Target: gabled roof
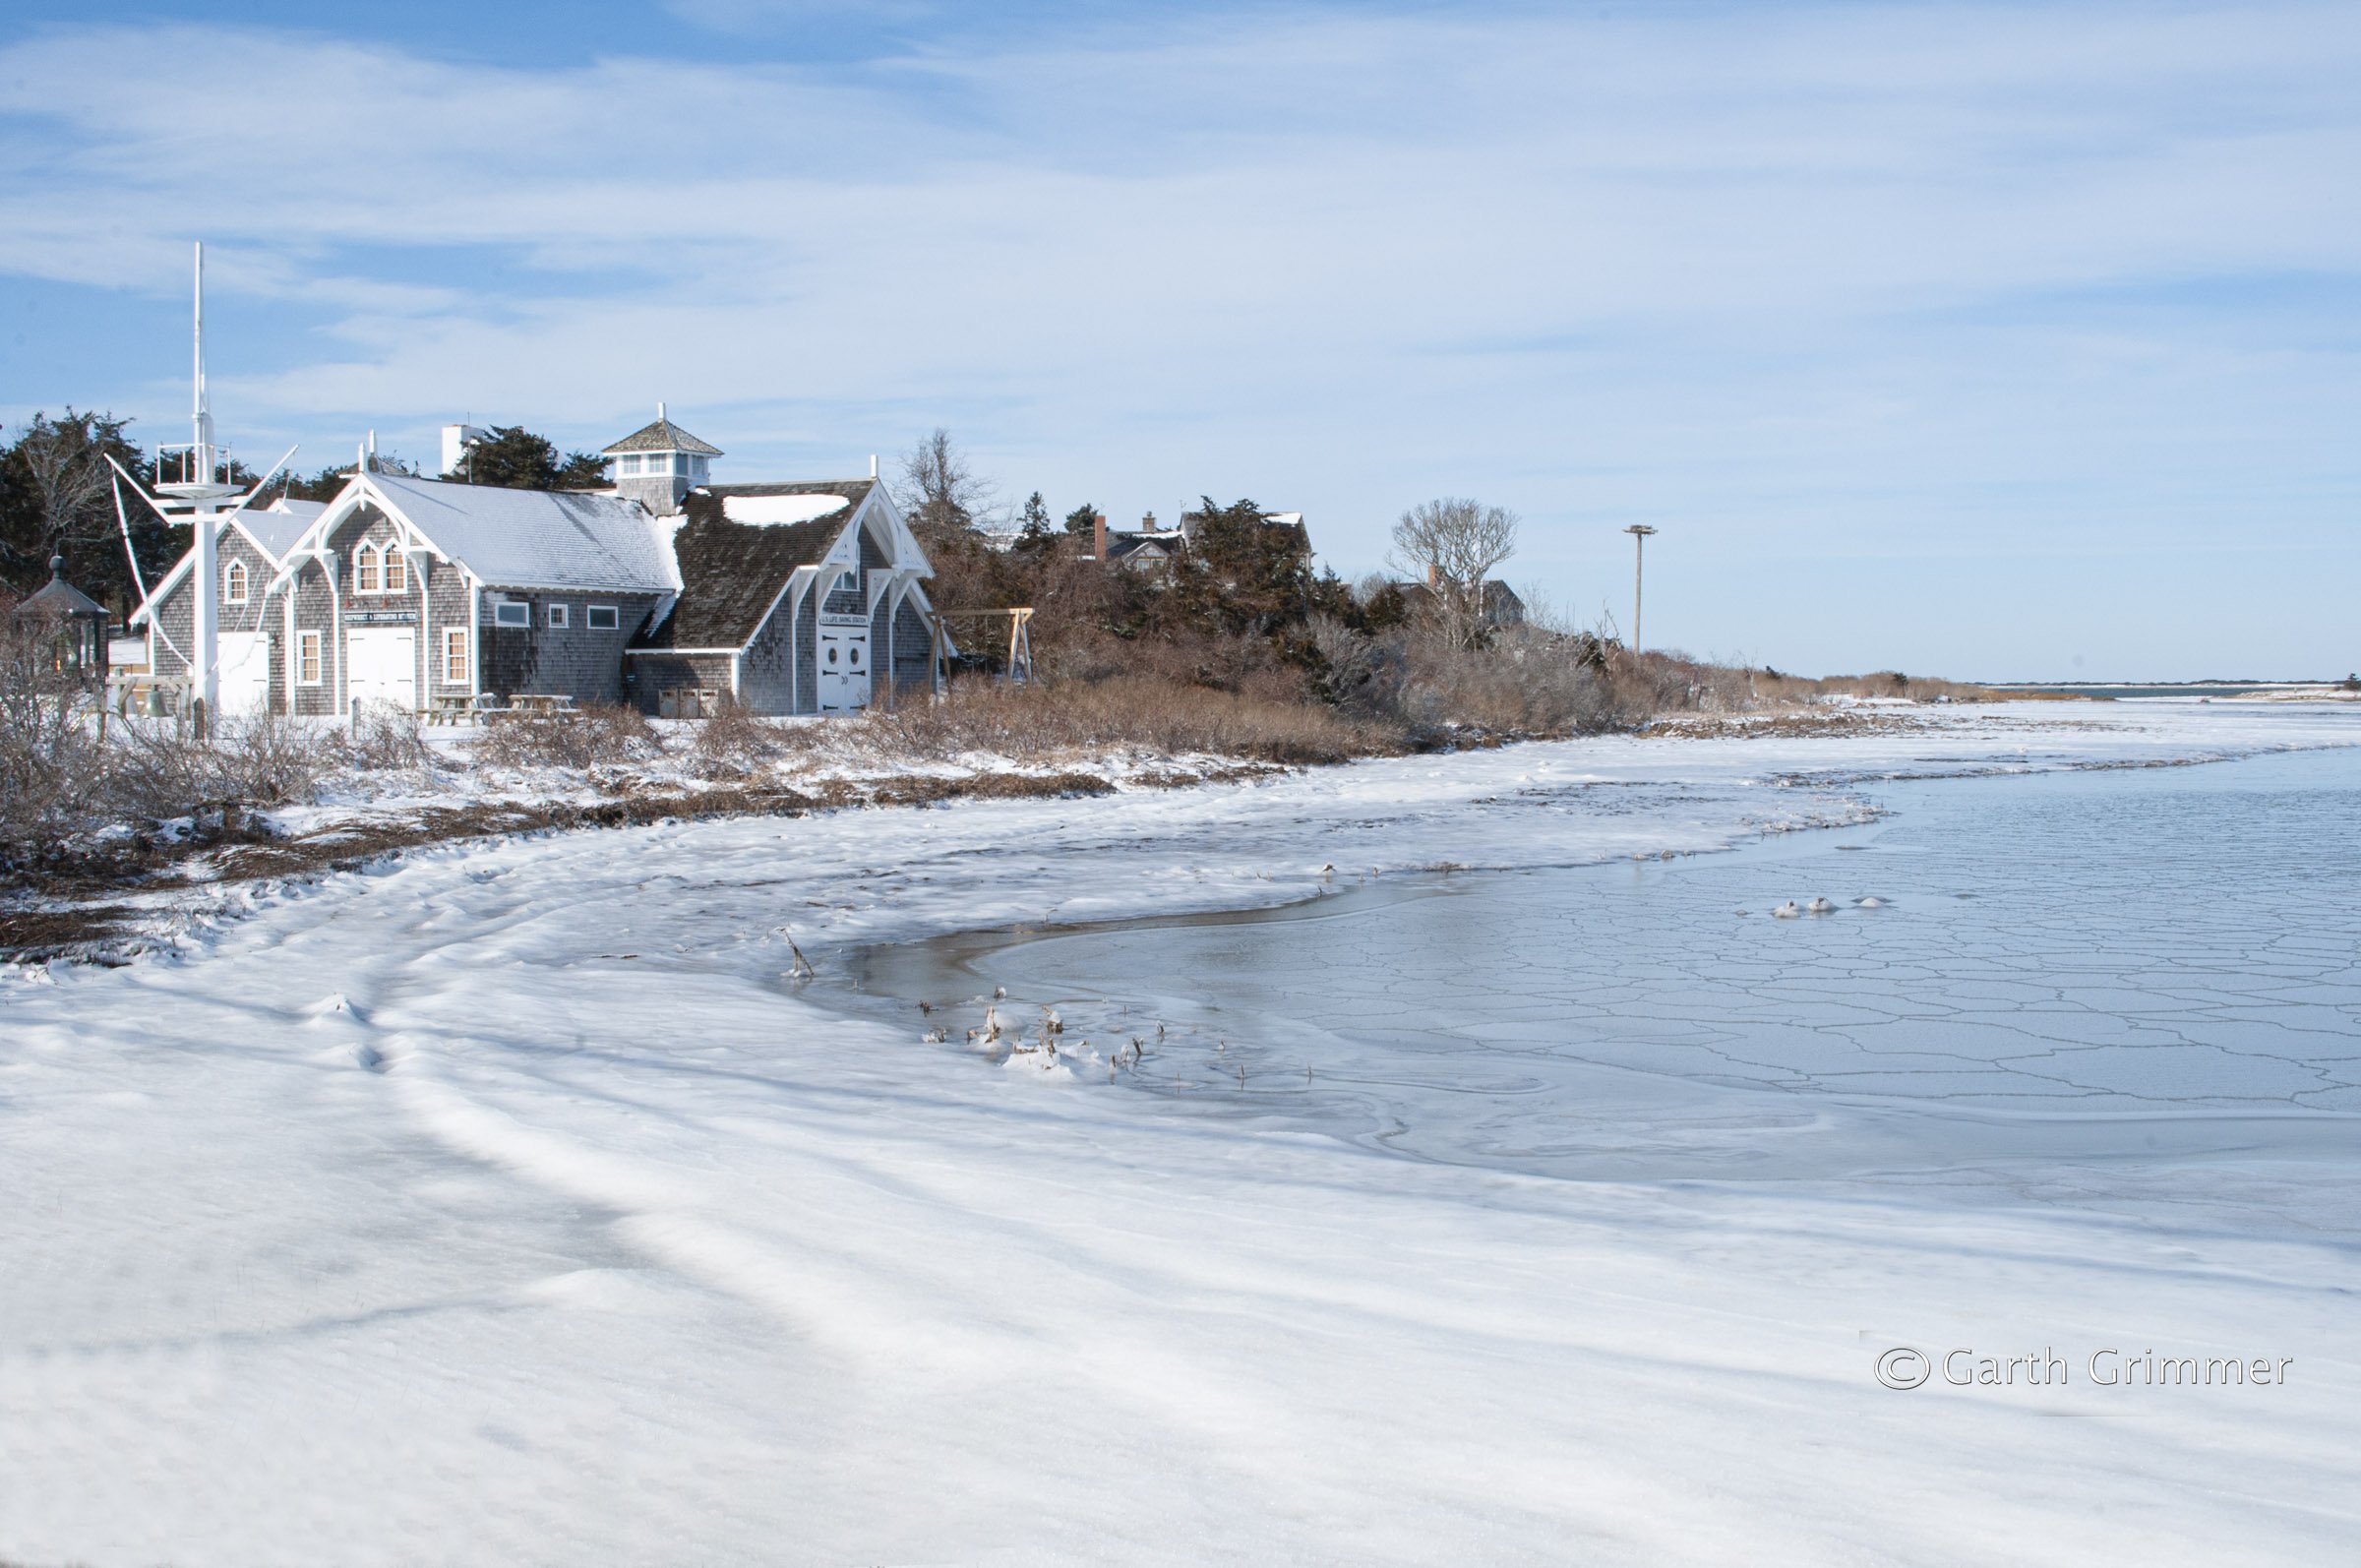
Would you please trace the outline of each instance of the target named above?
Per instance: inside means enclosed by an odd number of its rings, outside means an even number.
[[[511,489],[371,472],[362,481],[446,555],[490,586],[665,592],[679,587],[665,527],[637,503],[607,494]]]
[[[713,456],[723,455],[721,451],[674,425],[665,417],[655,421],[616,443],[601,450],[604,455],[648,452],[683,452]]]
[[[263,508],[249,508],[235,513],[217,527],[216,540],[225,537],[233,526],[247,535],[276,568],[284,568],[289,554],[327,511],[330,504],[281,498]],[[133,611],[129,624],[137,626],[146,619],[150,606],[160,602],[185,579],[194,567],[195,550],[191,547],[150,590],[147,599]]]
[[[876,480],[862,479],[699,487],[683,500],[685,518],[671,538],[683,584],[672,613],[634,641],[634,648],[720,649],[744,647],[756,636],[800,569],[821,567],[855,524],[874,530],[897,565],[931,575],[931,569]],[[838,503],[816,515],[792,503],[802,498]],[[782,520],[763,520],[766,512]]]
[[[1119,562],[1144,552],[1156,557],[1169,558],[1182,547],[1183,540],[1180,530],[1152,532],[1110,532],[1107,538],[1107,555],[1109,560]]]

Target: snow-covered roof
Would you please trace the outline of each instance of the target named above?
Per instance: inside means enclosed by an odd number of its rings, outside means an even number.
[[[489,586],[666,591],[680,587],[667,528],[636,502],[605,494],[510,489],[373,472],[366,482],[425,537]]]
[[[844,511],[850,504],[850,498],[829,491],[805,494],[767,495],[724,494],[720,496],[724,514],[730,521],[757,526],[773,526],[805,522]]]
[[[603,455],[646,452],[681,452],[715,456],[723,455],[721,451],[674,425],[666,418],[661,418],[601,451]]]
[[[326,503],[280,498],[265,508],[250,508],[235,519],[265,552],[277,562],[283,562],[287,553],[327,509]]]

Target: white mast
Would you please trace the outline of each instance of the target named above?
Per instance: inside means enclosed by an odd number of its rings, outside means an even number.
[[[167,461],[176,449],[168,446],[158,449],[156,491],[176,501],[170,511],[186,508],[186,516],[171,519],[190,523],[194,536],[193,605],[192,696],[203,703],[200,722],[209,726],[217,709],[219,681],[217,538],[224,517],[243,508],[223,505],[240,492],[228,479],[227,463],[217,450],[206,382],[203,343],[203,246],[195,244],[195,264],[192,444],[180,452],[177,482],[166,482]]]

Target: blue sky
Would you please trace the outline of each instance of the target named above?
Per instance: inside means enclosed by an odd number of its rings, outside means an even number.
[[[1652,522],[1648,641],[1818,673],[1887,667],[1986,679],[2339,675],[2361,664],[2361,7],[2318,5],[1090,5],[785,4],[64,6],[33,0],[0,41],[0,419],[72,403],[135,415],[146,440],[175,439],[185,398],[187,242],[206,239],[214,406],[243,455],[324,466],[373,427],[382,446],[426,458],[445,419],[526,424],[575,448],[604,445],[668,403],[740,479],[848,472],[945,424],[1010,500],[1094,501],[1120,523],[1214,493],[1305,512],[1325,560],[1350,576],[1379,566],[1391,518],[1422,498],[1472,494],[1524,515],[1524,547],[1505,574],[1577,619],[1629,618],[1629,521]]]

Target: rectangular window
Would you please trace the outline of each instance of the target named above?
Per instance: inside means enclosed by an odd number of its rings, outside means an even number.
[[[495,626],[509,628],[530,628],[529,604],[516,601],[505,601],[496,604],[494,608]]]
[[[567,629],[570,625],[570,607],[562,603],[552,603],[547,606],[547,625],[553,629]]]
[[[404,557],[398,548],[389,547],[384,560],[384,591],[391,594],[400,594],[408,591]]]
[[[618,474],[624,476],[637,476],[641,470],[641,458],[636,454],[622,454],[618,461]]]
[[[586,626],[591,631],[619,631],[620,620],[618,607],[612,606],[591,605],[586,608]]]
[[[468,635],[464,628],[446,628],[443,633],[443,682],[448,685],[465,686],[469,684]]]
[[[298,631],[297,653],[298,685],[317,686],[323,682],[323,634],[319,630]]]
[[[378,552],[373,547],[363,546],[356,553],[354,559],[354,589],[356,593],[373,594],[382,590],[381,560]]]

